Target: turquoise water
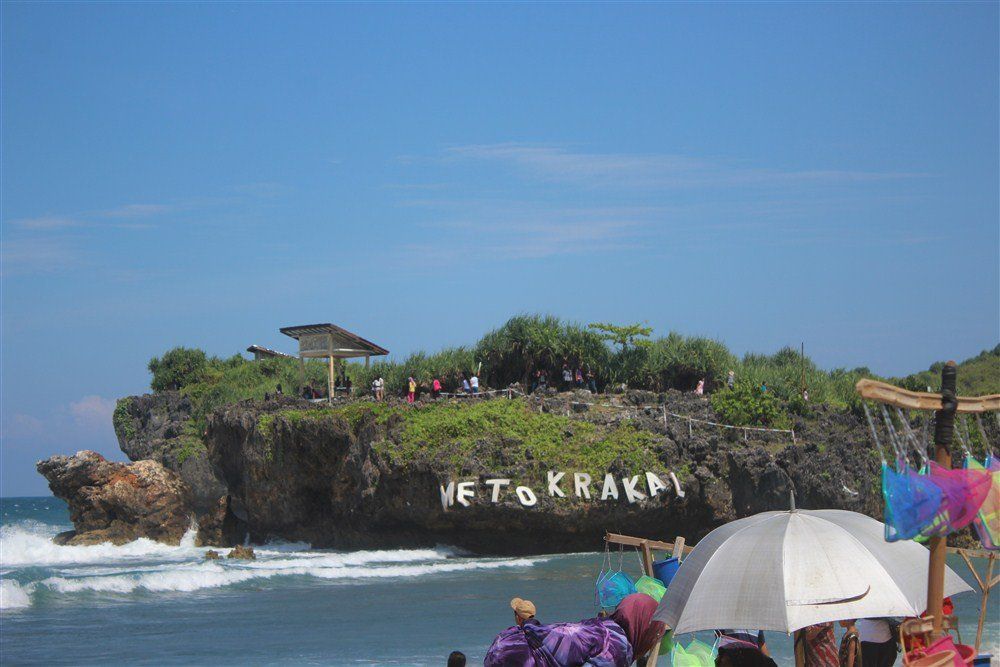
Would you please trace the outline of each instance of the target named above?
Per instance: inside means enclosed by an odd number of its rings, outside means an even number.
[[[5,665],[38,664],[210,664],[443,665],[450,650],[461,650],[479,664],[494,635],[510,623],[509,599],[516,595],[534,600],[543,621],[577,620],[594,614],[592,586],[601,562],[600,553],[495,559],[467,557],[447,547],[413,550],[342,552],[311,550],[306,544],[274,544],[257,548],[258,562],[204,561],[205,548],[194,547],[190,534],[178,548],[141,540],[124,546],[58,547],[49,538],[70,526],[65,505],[54,498],[0,498],[0,629],[0,661]],[[966,640],[973,638],[979,599],[969,594],[955,598]],[[1000,637],[999,593],[991,605],[987,645],[996,645]],[[768,638],[779,664],[789,664],[789,641],[773,632]],[[960,559],[950,563],[966,580],[973,581]],[[638,558],[630,553],[625,566],[639,572]]]

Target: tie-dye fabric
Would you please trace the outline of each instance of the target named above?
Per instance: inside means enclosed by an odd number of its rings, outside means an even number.
[[[498,635],[489,649],[484,663],[485,667],[575,667],[579,666],[598,667],[626,667],[633,662],[632,650],[623,630],[611,619],[592,618],[575,623],[561,623],[546,625],[535,623],[526,623],[523,627],[513,626]]]

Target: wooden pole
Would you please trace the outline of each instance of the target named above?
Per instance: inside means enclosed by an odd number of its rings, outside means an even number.
[[[328,398],[328,402],[332,401],[334,394],[336,385],[335,376],[335,358],[331,355],[328,360],[329,377]]]
[[[978,654],[980,649],[986,616],[988,609],[988,600],[991,589],[996,582],[993,578],[993,573],[997,555],[994,553],[990,555],[986,578],[983,583],[980,612],[978,622],[975,646],[976,653]]]
[[[955,412],[957,408],[956,391],[957,368],[954,361],[948,361],[942,370],[941,408],[935,412],[935,462],[947,470],[951,468],[950,446],[953,438]],[[942,608],[944,593],[944,582],[947,548],[947,535],[930,538],[930,553],[928,573],[927,600],[928,613],[933,619],[933,626],[930,640],[935,641],[942,636]]]
[[[967,565],[976,580],[981,592],[981,600],[975,645],[975,652],[979,653],[987,610],[990,591],[1000,578],[994,579],[993,574],[995,562],[1000,555],[995,552],[991,552],[949,548],[950,551],[959,553]],[[986,557],[988,561],[985,580],[976,569],[969,555],[973,557]]]

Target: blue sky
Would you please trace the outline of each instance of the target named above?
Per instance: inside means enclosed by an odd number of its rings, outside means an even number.
[[[969,357],[1000,339],[998,240],[998,4],[427,4],[2,4],[2,494],[45,494],[32,463],[43,456],[89,448],[120,458],[109,420],[114,398],[147,389],[146,360],[177,344],[228,355],[256,343],[289,350],[279,325],[335,321],[401,354],[469,341],[518,312],[549,312],[574,320],[644,321],[657,329],[718,337],[739,354],[800,343],[824,367],[865,365],[888,375],[921,370],[937,359]]]

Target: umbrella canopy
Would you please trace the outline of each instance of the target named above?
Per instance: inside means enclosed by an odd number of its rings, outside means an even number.
[[[816,623],[845,619],[918,615],[926,609],[929,550],[913,541],[885,542],[883,524],[862,514],[839,510],[796,510],[781,512],[767,512],[725,524],[699,542],[678,571],[652,618],[665,622],[677,634],[720,628],[739,628],[791,632]],[[946,572],[944,592],[947,596],[967,591],[971,588],[949,568]]]

